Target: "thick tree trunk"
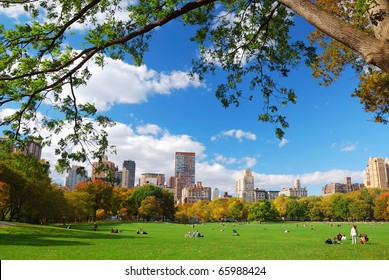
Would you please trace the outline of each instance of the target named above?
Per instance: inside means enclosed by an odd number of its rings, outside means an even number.
[[[389,42],[389,0],[375,0],[375,3],[371,4],[370,8],[368,12],[370,21],[373,27],[374,33],[376,38],[382,41],[384,41]]]
[[[389,75],[389,50],[388,31],[384,36],[389,24],[388,16],[389,18],[389,10],[385,10],[386,5],[379,6],[383,11],[382,15],[386,13],[385,20],[380,21],[380,28],[378,29],[381,35],[377,38],[366,33],[334,16],[320,8],[308,0],[280,0],[278,1],[291,9],[317,28],[331,37],[347,46],[361,54],[367,61],[367,62],[380,68]],[[386,0],[380,0],[379,2],[389,2]]]

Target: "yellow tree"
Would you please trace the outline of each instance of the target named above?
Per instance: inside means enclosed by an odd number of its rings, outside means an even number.
[[[278,212],[281,218],[282,217],[286,217],[287,213],[288,205],[289,197],[283,196],[279,196],[275,198],[273,202],[275,208]]]
[[[162,209],[156,197],[154,196],[149,196],[142,200],[140,208],[138,210],[139,217],[140,217],[148,221],[153,220],[160,220],[162,216]]]
[[[111,211],[110,210],[112,199],[112,188],[107,182],[100,180],[93,181],[86,181],[79,183],[75,186],[75,192],[83,192],[87,193],[91,195],[93,205],[92,220],[95,221],[96,219],[96,213],[98,209],[103,209],[107,211]]]

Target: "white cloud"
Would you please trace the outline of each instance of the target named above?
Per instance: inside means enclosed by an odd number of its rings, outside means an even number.
[[[5,117],[11,116],[13,114],[18,110],[14,109],[6,108],[1,110],[0,111],[0,120],[1,120]]]
[[[211,137],[212,142],[213,141],[216,141],[222,138],[227,137],[233,137],[239,140],[240,143],[241,141],[242,143],[243,139],[247,139],[255,141],[256,140],[256,136],[255,134],[250,132],[246,132],[242,130],[238,129],[232,129],[228,131],[223,131],[220,133]]]
[[[0,7],[0,15],[3,15],[7,17],[15,20],[19,20],[21,16],[27,16],[27,14],[24,9],[23,6],[24,5],[12,5],[8,8],[6,8]]]
[[[256,158],[252,157],[244,157],[240,159],[235,158],[231,157],[226,157],[220,154],[215,154],[215,156],[212,162],[222,164],[229,165],[236,164],[243,168],[248,169],[256,165]]]
[[[285,146],[285,145],[289,143],[289,140],[288,140],[284,138],[282,138],[282,139],[278,146],[280,147],[278,148],[281,148]]]
[[[250,157],[246,157],[243,159],[245,162],[245,169],[249,169],[256,165],[256,158]]]
[[[170,94],[175,90],[181,90],[190,87],[199,87],[203,85],[197,80],[189,78],[188,73],[180,71],[174,71],[170,73],[159,73],[151,69],[148,69],[146,65],[139,66],[139,67],[128,64],[122,61],[106,58],[106,64],[103,69],[92,63],[88,66],[92,76],[88,82],[88,86],[82,86],[77,89],[77,97],[80,103],[93,103],[99,111],[106,111],[116,104],[137,104],[147,102],[148,97],[153,94]]]
[[[220,154],[215,154],[215,158],[214,158],[213,162],[217,162],[227,164],[234,164],[238,162],[239,162],[238,159],[230,157],[227,158]]]
[[[357,144],[350,144],[352,145],[343,146],[341,149],[342,152],[349,152],[353,151],[357,148]]]
[[[362,182],[364,175],[364,171],[354,171],[348,170],[332,169],[334,170],[322,171],[317,171],[309,173],[297,174],[266,174],[254,173],[255,181],[255,186],[268,187],[292,187],[295,179],[300,179],[302,186],[306,186],[309,192],[309,185],[316,185],[320,184],[323,186],[330,183],[343,182],[345,177],[351,177],[353,181],[358,182]]]
[[[137,132],[138,133],[144,135],[150,134],[151,135],[157,135],[162,132],[162,129],[158,126],[154,124],[147,124],[143,126],[139,126],[136,128]]]
[[[345,143],[344,142],[339,144],[338,144],[335,142],[330,145],[330,149],[338,149],[342,152],[351,152],[356,150],[358,145],[358,143],[349,143],[351,142]]]

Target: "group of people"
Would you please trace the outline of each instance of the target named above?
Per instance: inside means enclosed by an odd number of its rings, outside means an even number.
[[[358,235],[358,233],[356,225],[352,225],[351,231],[350,232],[352,243],[353,244],[357,244],[357,238],[359,237],[360,239],[359,244],[364,244],[369,240],[366,234],[362,234]],[[337,236],[336,236],[331,240],[332,239],[328,239],[324,242],[327,244],[341,244],[343,240],[344,241],[347,240],[346,235],[342,234],[339,232]]]
[[[191,233],[190,231],[189,231],[185,233],[185,237],[204,237],[204,235],[203,235],[197,230]]]
[[[369,239],[366,234],[360,234],[358,235],[357,227],[354,225],[353,224],[351,231],[352,240],[352,244],[357,244],[357,237],[361,238],[360,239],[359,244],[364,244],[369,241]]]

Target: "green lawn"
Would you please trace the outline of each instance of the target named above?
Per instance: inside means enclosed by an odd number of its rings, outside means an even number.
[[[16,223],[15,226],[0,226],[0,259],[7,260],[159,260],[260,260],[389,260],[389,223],[357,223],[359,233],[367,233],[371,244],[361,245],[352,245],[349,234],[351,226],[346,223],[341,223],[341,227],[337,227],[337,223],[307,223],[307,228],[301,223],[266,223],[262,224],[254,223],[247,224],[231,223],[211,223],[196,225],[194,229],[189,225],[162,223],[112,222],[98,223],[98,228],[95,233],[92,224],[72,224],[70,229],[66,229],[62,225],[52,226],[40,226]],[[338,245],[328,245],[324,243],[325,239],[334,237],[338,232],[346,235],[348,240]],[[185,232],[197,230],[206,237],[203,238],[191,238],[185,237]],[[140,228],[147,231],[148,235],[138,235],[135,231]],[[122,230],[120,234],[114,234],[110,233],[111,228]],[[239,232],[239,236],[233,236],[233,228]]]

